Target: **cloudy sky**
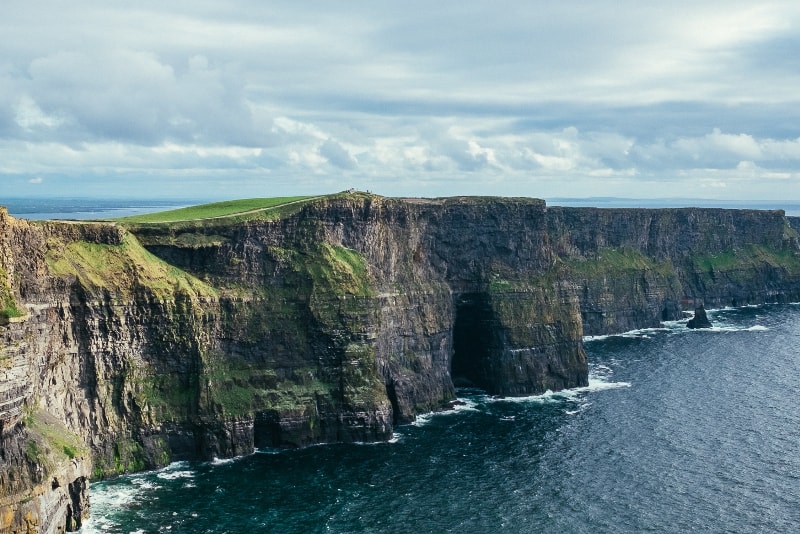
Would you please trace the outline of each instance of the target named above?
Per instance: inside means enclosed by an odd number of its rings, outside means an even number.
[[[0,12],[0,196],[64,196],[215,199],[333,192],[353,187],[386,195],[496,194],[541,197],[683,197],[721,199],[800,199],[800,3],[796,1],[678,0],[667,2],[604,0],[431,2],[199,0],[118,1],[4,0]]]

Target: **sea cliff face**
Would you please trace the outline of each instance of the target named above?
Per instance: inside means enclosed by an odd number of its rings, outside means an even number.
[[[707,209],[626,209],[552,208],[547,209],[551,242],[555,252],[566,266],[566,277],[577,284],[585,335],[618,333],[638,328],[657,327],[661,321],[680,319],[682,311],[703,303],[708,308],[800,300],[798,243],[797,234],[782,211]]]
[[[0,530],[55,532],[78,527],[88,510],[87,480],[164,465],[170,461],[250,454],[255,447],[293,447],[325,442],[389,440],[394,425],[412,421],[417,413],[443,408],[455,398],[455,385],[474,385],[496,395],[527,395],[588,384],[588,369],[581,336],[653,326],[703,302],[709,307],[800,300],[800,250],[796,232],[782,213],[729,210],[604,210],[548,207],[540,200],[503,198],[391,199],[361,194],[341,194],[247,217],[165,224],[31,223],[0,213],[0,440]]]

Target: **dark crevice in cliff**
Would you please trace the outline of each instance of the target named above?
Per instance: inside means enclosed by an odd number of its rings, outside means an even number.
[[[395,426],[402,423],[401,416],[402,413],[398,398],[398,395],[394,381],[392,381],[386,385],[386,394],[392,408],[392,422]]]
[[[451,376],[455,387],[477,387],[491,392],[492,385],[488,367],[493,335],[493,313],[487,295],[479,293],[468,293],[456,298],[456,315],[453,330],[453,344],[454,350],[451,367]]]

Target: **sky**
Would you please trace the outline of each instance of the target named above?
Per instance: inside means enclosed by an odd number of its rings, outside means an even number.
[[[327,193],[353,188],[390,196],[497,195],[505,196],[748,199],[775,200],[800,199],[800,1],[674,0],[670,2],[607,0],[425,2],[204,0],[114,1],[3,0],[0,10],[0,202],[3,197],[189,198],[220,199]]]

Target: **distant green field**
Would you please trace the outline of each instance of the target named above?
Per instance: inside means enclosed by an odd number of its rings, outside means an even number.
[[[127,223],[164,223],[188,221],[235,216],[254,211],[267,209],[314,198],[310,196],[296,196],[291,197],[256,198],[218,202],[173,210],[142,215],[121,218],[116,220]]]

